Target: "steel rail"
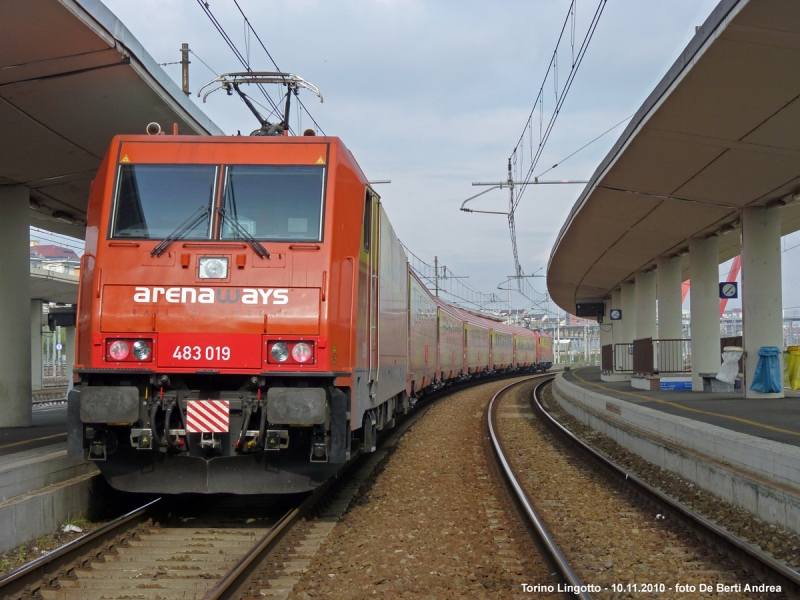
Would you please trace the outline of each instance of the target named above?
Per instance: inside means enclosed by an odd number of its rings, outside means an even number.
[[[265,560],[296,523],[314,510],[325,498],[336,484],[346,482],[350,472],[354,472],[374,453],[359,453],[351,460],[332,478],[319,487],[299,506],[292,509],[246,553],[244,557],[203,596],[202,600],[227,600],[244,596]],[[450,388],[444,388],[428,395],[425,399],[426,406],[415,410],[394,428],[379,438],[389,446],[393,446],[411,425],[419,419],[437,402],[450,394],[458,391],[462,386],[457,385]],[[481,380],[472,383],[476,385],[487,381]],[[515,375],[505,374],[499,377]]]
[[[315,509],[328,494],[333,486],[347,481],[350,473],[358,470],[374,453],[358,453],[332,478],[319,487],[299,506],[287,512],[275,526],[261,538],[245,556],[203,596],[202,600],[226,600],[244,596],[264,561],[297,522]],[[423,416],[437,402],[449,394],[459,391],[459,385],[429,393],[425,399],[426,406],[421,406],[403,419],[395,428],[383,433],[378,439],[390,446],[394,445],[410,426]],[[475,384],[485,382],[476,380]]]
[[[231,598],[235,596],[239,597],[243,596],[255,571],[259,568],[263,561],[298,520],[300,515],[306,512],[301,510],[313,496],[315,504],[319,497],[312,494],[301,506],[289,510],[270,530],[267,534],[263,536],[243,558],[230,570],[203,596],[203,600],[217,600],[221,598]]]
[[[0,598],[13,597],[28,590],[34,592],[48,584],[48,579],[56,579],[86,556],[125,532],[124,525],[130,528],[145,522],[161,499],[161,497],[81,536],[14,570],[0,578]],[[313,511],[335,486],[345,481],[348,473],[356,468],[369,454],[358,453],[332,478],[319,487],[298,506],[290,510],[248,551],[244,557],[203,596],[203,600],[226,599],[243,596],[265,559],[298,521]],[[386,443],[392,446],[409,427],[439,400],[462,389],[501,378],[519,376],[512,372],[443,388],[427,395],[422,402],[427,405],[416,410],[394,428]]]
[[[0,597],[5,598],[24,592],[27,586],[33,591],[44,580],[49,576],[55,576],[59,570],[75,562],[88,551],[95,549],[121,533],[122,526],[137,524],[145,521],[148,514],[161,499],[158,498],[132,511],[49,552],[34,560],[15,569],[0,579]]]
[[[534,390],[531,402],[548,423],[557,431],[612,471],[650,499],[663,504],[675,514],[681,517],[713,541],[719,542],[742,562],[749,563],[763,574],[776,580],[781,584],[786,592],[800,593],[800,573],[758,550],[754,546],[713,523],[681,502],[671,497],[602,454],[570,431],[545,410],[540,401],[539,390],[551,380],[541,382]]]
[[[582,590],[583,584],[571,567],[534,508],[516,477],[502,450],[500,442],[494,425],[495,413],[495,401],[506,392],[515,386],[530,382],[535,377],[512,383],[504,387],[493,396],[487,408],[489,436],[498,462],[505,477],[530,523],[536,531],[560,571],[569,584],[576,590]],[[593,600],[593,596],[586,592],[580,591],[574,595],[582,600]],[[548,381],[552,378],[548,378],[544,381]]]

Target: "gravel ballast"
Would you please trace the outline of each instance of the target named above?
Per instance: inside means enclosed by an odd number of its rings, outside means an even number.
[[[482,427],[482,415],[491,396],[510,381],[488,383],[455,393],[441,400],[402,437],[395,451],[328,537],[290,597],[297,598],[358,598],[371,597],[424,598],[531,598],[521,592],[521,584],[549,580],[549,573],[509,505],[486,457]],[[545,594],[536,598],[562,597]]]
[[[624,448],[609,437],[585,425],[564,411],[553,398],[549,385],[543,392],[543,404],[550,414],[577,436],[607,457],[716,524],[744,540],[759,547],[773,557],[796,570],[800,569],[800,537],[764,522],[745,510],[734,506],[697,487],[666,470],[652,464]]]

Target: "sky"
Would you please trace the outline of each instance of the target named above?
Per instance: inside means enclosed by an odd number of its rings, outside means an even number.
[[[554,51],[571,0],[500,0],[493,2],[466,0],[292,0],[237,0],[280,69],[303,77],[321,89],[324,103],[305,90],[299,96],[325,134],[342,138],[370,180],[390,179],[392,184],[376,186],[397,235],[416,256],[432,264],[435,256],[455,274],[470,277],[462,281],[485,292],[493,292],[515,269],[506,217],[459,212],[462,201],[482,190],[471,182],[505,180],[507,161],[525,126]],[[536,174],[559,162],[545,179],[588,179],[624,129],[620,126],[567,161],[562,159],[636,111],[716,5],[715,0],[609,0],[542,154]],[[191,47],[190,85],[193,92],[220,73],[243,70],[196,0],[103,0],[158,62],[177,62],[184,41]],[[556,236],[583,187],[579,185],[529,187],[517,209],[516,222],[520,263],[525,273],[544,272]],[[209,0],[205,2],[255,71],[275,69],[245,23],[233,0]],[[258,125],[240,99],[217,92],[204,105],[193,93],[192,98],[225,133],[248,132]],[[800,305],[800,257],[785,260],[784,306]],[[575,41],[581,41],[600,0],[577,0]],[[475,209],[507,211],[508,192],[496,190],[469,204]],[[163,68],[179,84],[180,66],[167,64]],[[530,279],[538,292],[546,292],[544,279]],[[516,309],[527,305],[523,298],[515,298]],[[561,67],[558,74],[563,82],[569,67]],[[313,125],[304,113],[301,128]],[[787,237],[786,248],[800,242]],[[297,112],[290,122],[297,129]],[[720,265],[723,278],[728,266]]]

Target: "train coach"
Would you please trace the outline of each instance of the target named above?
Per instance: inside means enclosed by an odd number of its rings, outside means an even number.
[[[377,432],[409,410],[418,396],[452,383],[501,371],[534,370],[547,364],[545,336],[520,328],[512,328],[435,299],[409,269],[406,256],[379,200],[349,150],[336,137],[210,137],[127,135],[114,138],[92,185],[80,279],[75,375],[77,384],[68,397],[68,445],[70,457],[94,460],[113,487],[127,492],[277,494],[311,490],[329,478],[358,450],[374,451]]]

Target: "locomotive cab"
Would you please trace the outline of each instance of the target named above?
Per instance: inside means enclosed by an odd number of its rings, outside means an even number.
[[[347,150],[336,137],[194,138],[178,136],[118,136],[113,142],[90,192],[86,251],[82,260],[76,368],[78,382],[68,401],[70,457],[94,459],[112,486],[128,491],[185,492],[283,493],[309,490],[328,478],[349,458],[354,367],[352,322],[356,321],[356,273],[366,181]]]

